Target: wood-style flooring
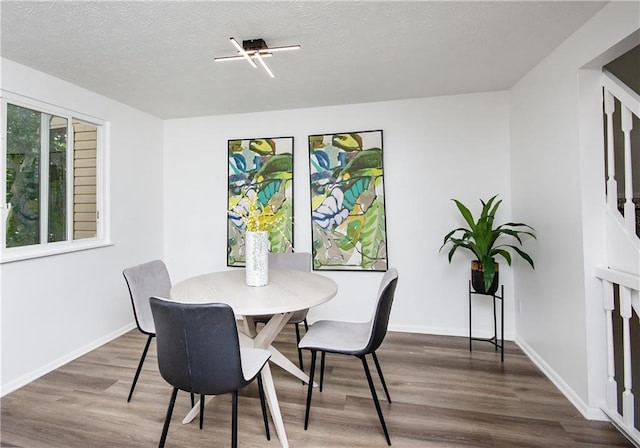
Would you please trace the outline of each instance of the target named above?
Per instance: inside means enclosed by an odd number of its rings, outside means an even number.
[[[490,344],[474,341],[474,352],[469,352],[467,338],[389,332],[377,354],[393,401],[388,405],[379,386],[379,394],[393,447],[628,447],[632,445],[608,423],[587,421],[514,344],[507,341],[504,364]],[[157,447],[171,390],[158,373],[153,342],[131,402],[127,403],[126,398],[146,337],[134,330],[6,396],[1,400],[0,445],[4,447]],[[277,367],[272,369],[282,413],[291,447],[386,447],[385,441],[360,361],[352,357],[328,355],[323,393],[314,392],[308,431],[303,430],[306,386]],[[231,396],[217,397],[206,407],[203,430],[199,429],[197,421],[184,425],[180,422],[190,407],[189,394],[179,392],[166,447],[225,447],[230,445]],[[270,442],[265,437],[256,385],[252,384],[241,392],[239,400],[239,447],[280,447],[272,424]],[[296,362],[295,336],[291,325],[275,341],[283,352]],[[305,353],[306,369],[311,361]],[[374,381],[379,385],[374,369]]]

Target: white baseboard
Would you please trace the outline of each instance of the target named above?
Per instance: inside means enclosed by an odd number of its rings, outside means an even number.
[[[559,390],[587,420],[609,421],[609,420],[603,411],[599,408],[589,407],[574,391],[528,344],[516,337],[515,342],[520,348],[542,372]]]
[[[0,398],[12,392],[39,378],[44,375],[78,358],[103,345],[128,332],[136,327],[134,322],[124,326],[100,338],[41,367],[1,386],[0,387]]]
[[[630,428],[623,420],[620,415],[616,413],[612,413],[608,412],[606,408],[602,408],[603,412],[608,416],[611,422],[636,448],[640,448],[640,432],[633,427]]]

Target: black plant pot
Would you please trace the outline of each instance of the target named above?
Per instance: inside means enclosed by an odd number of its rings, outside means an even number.
[[[498,289],[499,279],[499,267],[498,263],[494,263],[495,275],[492,283],[487,291],[485,291],[484,274],[483,264],[476,260],[472,261],[471,268],[471,281],[474,291],[481,294],[494,295]]]

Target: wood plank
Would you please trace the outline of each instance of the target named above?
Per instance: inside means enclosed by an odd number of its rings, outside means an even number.
[[[86,212],[88,213],[74,213],[74,222],[91,222],[95,223],[96,219],[96,213]]]
[[[74,195],[74,203],[95,203],[96,201],[95,195]]]
[[[74,160],[74,166],[75,168],[96,167],[96,159],[92,158],[78,158]]]
[[[513,342],[506,342],[504,364],[491,345],[479,343],[469,352],[467,338],[389,332],[377,354],[394,403],[387,404],[374,369],[373,373],[393,447],[632,447],[630,443],[608,423],[587,421],[520,350]],[[131,402],[127,403],[126,398],[146,337],[134,330],[6,396],[1,400],[2,431],[0,435],[1,446],[38,447],[145,447],[157,445],[171,389],[158,373],[155,342],[151,347]],[[314,390],[309,429],[302,429],[307,387],[278,368],[272,371],[291,447],[387,447],[384,439],[360,361],[352,357],[328,355],[323,393]],[[197,421],[183,426],[180,421],[190,407],[188,393],[179,393],[166,447],[227,446],[230,439],[230,396],[217,397],[206,407],[203,430],[199,431]],[[264,434],[256,385],[251,383],[239,396],[239,445],[248,447],[279,446],[272,427],[272,440],[267,442]],[[291,360],[297,359],[293,326],[287,326],[275,343]],[[310,366],[310,355],[304,352],[305,367]]]
[[[88,195],[90,194],[95,196],[96,192],[96,186],[94,185],[86,185],[84,186],[75,186],[74,189],[74,194],[81,194]]]
[[[96,149],[97,145],[96,141],[94,140],[88,140],[86,141],[75,141],[74,144],[74,149],[76,152],[80,150],[87,150]]]
[[[95,203],[83,203],[79,204],[74,204],[74,212],[79,213],[93,213],[94,217],[97,209]]]
[[[74,231],[74,240],[84,239],[89,238],[93,238],[97,235],[96,231],[76,231],[78,230]]]
[[[74,176],[79,177],[95,177],[96,175],[96,168],[94,167],[92,168],[75,168],[74,171]]]
[[[94,234],[96,232],[97,226],[95,221],[91,221],[85,222],[81,221],[78,221],[74,222],[74,230],[81,231],[93,231]]]
[[[74,185],[96,185],[96,177],[95,175],[93,176],[81,176],[83,177],[78,176],[74,177]]]
[[[95,159],[97,155],[97,151],[96,149],[90,149],[78,150],[77,147],[74,153],[74,159],[87,158],[91,158]],[[95,144],[94,147],[95,148]]]
[[[96,126],[83,122],[74,119],[73,124],[74,132],[78,132],[94,131],[96,128]]]
[[[78,128],[75,132],[75,141],[96,141],[97,136],[97,132],[95,127],[91,130],[86,129],[88,130],[80,131]]]

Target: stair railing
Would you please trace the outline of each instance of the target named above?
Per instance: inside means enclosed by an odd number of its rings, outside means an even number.
[[[640,96],[611,73],[604,69],[602,77],[604,100],[604,111],[606,119],[607,165],[607,202],[608,208],[612,213],[618,209],[618,189],[616,177],[615,154],[614,136],[616,132],[614,125],[614,114],[617,100],[619,101],[621,109],[620,129],[623,135],[624,147],[624,154],[622,172],[624,172],[624,201],[623,205],[624,227],[629,234],[640,237],[640,217],[640,204],[638,200],[634,201],[633,180],[632,147],[631,132],[633,128],[633,117],[640,117]],[[640,157],[640,148],[635,148],[635,157]]]
[[[596,276],[603,282],[603,303],[606,315],[607,366],[606,401],[602,409],[616,427],[632,441],[636,446],[640,446],[640,384],[636,383],[640,375],[640,338],[638,332],[640,325],[640,276],[630,274],[606,268],[596,269]]]

